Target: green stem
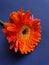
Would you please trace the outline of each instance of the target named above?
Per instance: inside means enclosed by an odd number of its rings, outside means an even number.
[[[2,20],[0,20],[0,24],[3,28],[4,26],[4,24]]]

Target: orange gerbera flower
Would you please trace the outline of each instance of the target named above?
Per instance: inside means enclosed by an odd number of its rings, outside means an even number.
[[[36,45],[37,47],[38,43],[41,39],[41,33],[40,35],[41,32],[40,19],[34,19],[30,12],[28,10],[25,14],[23,9],[20,10],[16,12],[13,12],[11,13],[9,18],[10,22],[4,22],[4,27],[3,31],[7,37],[7,39],[10,44],[9,49],[15,48],[14,49],[14,51],[17,52],[18,50],[19,49],[22,54],[27,54],[29,52],[33,51]]]

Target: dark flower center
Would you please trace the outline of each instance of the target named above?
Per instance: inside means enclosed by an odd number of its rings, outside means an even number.
[[[27,28],[25,28],[22,32],[22,34],[26,34],[27,32]]]

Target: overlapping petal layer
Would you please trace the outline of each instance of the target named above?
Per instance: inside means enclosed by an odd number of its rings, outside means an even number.
[[[18,50],[19,49],[22,54],[27,54],[29,52],[33,51],[36,45],[37,47],[38,43],[39,41],[40,43],[41,37],[41,32],[40,19],[34,19],[30,12],[28,11],[25,13],[23,9],[20,10],[16,12],[13,12],[11,13],[9,18],[10,22],[8,23],[9,22],[4,22],[4,27],[3,31],[7,37],[7,39],[10,44],[9,49],[15,48],[14,49],[14,51],[17,52]]]

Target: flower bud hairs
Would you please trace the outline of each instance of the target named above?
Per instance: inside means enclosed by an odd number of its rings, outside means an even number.
[[[40,19],[35,19],[34,20],[33,15],[32,16],[30,11],[28,11],[25,13],[23,8],[18,11],[17,12],[15,11],[11,13],[10,12],[9,21],[11,22],[5,22],[3,23],[0,19],[0,25],[4,26],[3,27],[3,29],[2,30],[5,35],[7,39],[10,44],[9,43],[9,48],[11,51],[12,47],[17,54],[18,48],[22,55],[23,54],[27,54],[28,52],[31,53],[29,52],[34,51],[35,47],[38,46],[39,41],[40,43],[41,37],[41,32]]]

